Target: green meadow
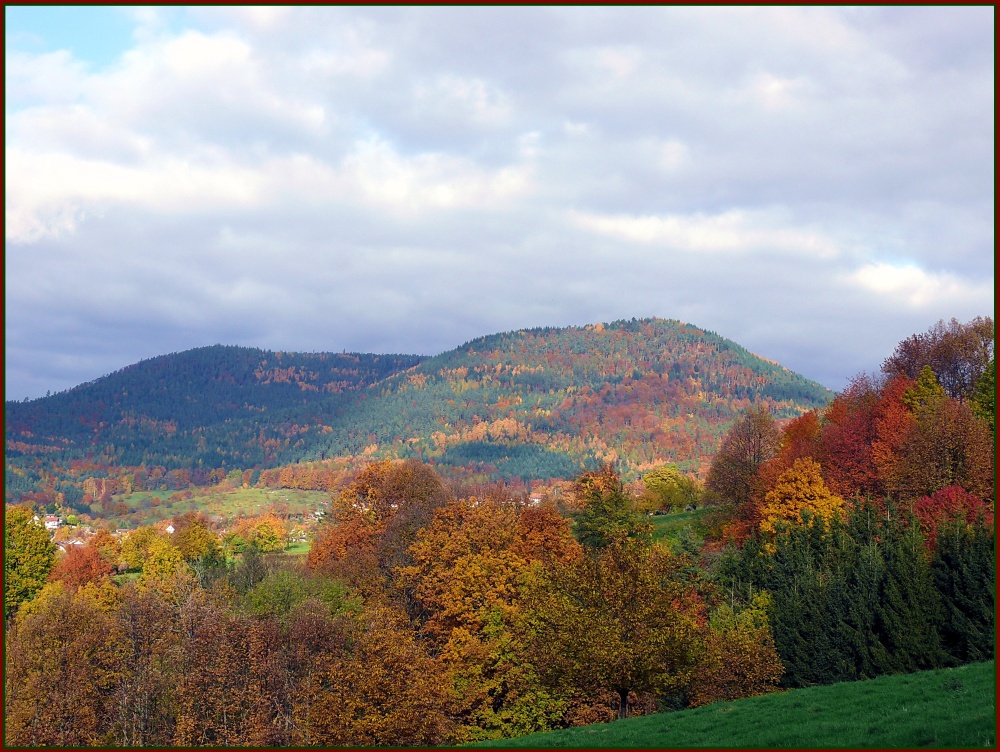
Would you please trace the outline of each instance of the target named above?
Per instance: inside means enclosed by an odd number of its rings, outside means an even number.
[[[132,528],[150,524],[192,511],[199,511],[210,517],[220,516],[232,521],[241,516],[253,516],[271,511],[292,517],[310,515],[315,509],[324,507],[329,503],[330,493],[323,491],[308,491],[293,489],[251,488],[243,489],[216,489],[192,489],[193,495],[187,499],[177,499],[174,491],[164,490],[138,492],[116,498],[128,507],[129,513],[107,518],[117,527]]]
[[[707,531],[705,527],[706,516],[714,510],[709,507],[703,507],[692,511],[683,511],[653,516],[648,518],[653,527],[652,534],[654,541],[675,540],[683,534],[685,528],[690,528],[693,533],[699,537],[704,537]]]
[[[694,748],[994,748],[996,744],[996,688],[995,661],[904,675],[885,676],[870,680],[799,689],[731,702],[723,702],[695,709],[646,716],[608,723],[480,743],[476,747],[541,748],[641,748],[661,749]]]

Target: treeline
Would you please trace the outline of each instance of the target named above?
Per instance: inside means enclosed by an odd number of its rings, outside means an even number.
[[[784,686],[806,686],[985,660],[995,656],[995,364],[992,320],[986,318],[963,325],[954,320],[902,341],[877,375],[859,377],[824,410],[805,414],[779,430],[769,414],[755,410],[736,422],[713,462],[706,491],[720,503],[715,520],[715,556],[728,543],[717,566],[717,580],[735,604],[750,602],[755,593],[767,592],[774,641],[786,669]]]

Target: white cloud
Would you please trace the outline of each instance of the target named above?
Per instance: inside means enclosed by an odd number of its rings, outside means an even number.
[[[494,171],[483,170],[465,160],[445,154],[429,153],[407,158],[397,154],[387,143],[377,140],[358,142],[355,150],[344,162],[345,172],[367,202],[406,215],[432,208],[448,208],[500,206],[525,195],[530,188],[530,168],[514,166]]]
[[[682,216],[678,215],[656,216],[602,215],[577,212],[570,212],[570,220],[581,228],[634,242],[656,245],[694,253],[745,254],[759,252],[773,252],[827,259],[835,258],[839,253],[837,245],[833,240],[815,232],[784,226],[765,213],[732,210],[715,215]]]
[[[508,122],[511,115],[511,107],[507,97],[501,92],[481,79],[447,75],[438,78],[433,84],[418,84],[415,93],[417,110],[428,106],[432,108],[441,107],[451,116],[470,120],[485,125],[500,125]]]
[[[248,205],[254,202],[263,183],[255,171],[229,164],[217,165],[200,165],[170,157],[157,158],[140,165],[121,165],[56,153],[31,153],[16,148],[6,151],[8,190],[5,198],[6,238],[11,242],[28,243],[47,237],[72,233],[81,219],[88,214],[105,212],[110,206],[124,204],[154,208],[161,213],[201,213],[235,205]]]
[[[994,283],[971,283],[947,272],[930,273],[912,264],[895,265],[883,262],[874,262],[865,265],[848,275],[848,281],[893,302],[915,308],[922,308],[937,302],[946,301],[957,307],[964,307],[974,300],[985,308],[992,307]]]

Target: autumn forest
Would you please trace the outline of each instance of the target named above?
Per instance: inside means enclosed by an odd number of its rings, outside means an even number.
[[[995,659],[995,365],[993,320],[943,321],[898,343],[877,372],[860,374],[836,394],[713,333],[676,321],[648,319],[490,335],[438,356],[275,352],[218,346],[154,358],[59,394],[5,406],[4,631],[4,746],[227,747],[451,746],[695,707],[779,691]]]

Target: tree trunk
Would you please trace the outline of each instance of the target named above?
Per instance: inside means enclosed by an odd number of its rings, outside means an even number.
[[[618,715],[619,719],[625,719],[627,716],[627,701],[629,693],[629,689],[618,689],[619,699],[619,710]]]

